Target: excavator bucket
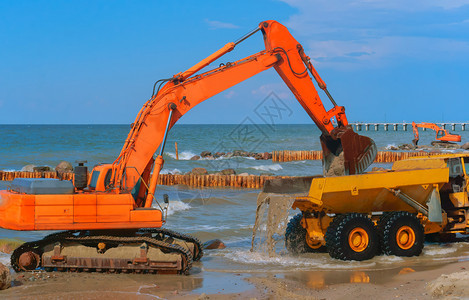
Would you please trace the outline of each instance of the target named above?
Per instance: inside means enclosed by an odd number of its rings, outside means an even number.
[[[334,176],[351,175],[363,173],[367,167],[371,165],[375,159],[377,154],[377,148],[373,140],[365,136],[362,136],[354,132],[350,126],[345,127],[338,127],[333,130],[330,135],[322,134],[320,138],[323,152],[323,160],[324,176]]]

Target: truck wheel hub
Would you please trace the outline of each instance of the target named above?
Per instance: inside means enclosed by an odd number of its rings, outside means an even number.
[[[369,237],[366,231],[362,228],[355,228],[350,232],[349,237],[349,245],[352,250],[356,252],[361,252],[365,250],[368,246],[369,242]]]
[[[403,226],[397,231],[396,236],[396,240],[399,247],[404,250],[408,250],[409,249],[414,245],[416,237],[415,238],[415,233],[411,227],[407,226]]]

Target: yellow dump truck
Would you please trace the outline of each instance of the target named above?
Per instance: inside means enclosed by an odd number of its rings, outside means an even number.
[[[293,209],[298,209],[302,212],[291,219],[288,224],[285,236],[286,248],[293,253],[327,251],[331,257],[344,260],[363,260],[370,259],[379,253],[401,256],[415,256],[420,254],[424,245],[425,236],[461,233],[469,235],[469,205],[468,196],[469,154],[451,154],[414,158],[395,162],[390,170],[375,171],[359,175],[332,177],[316,177],[312,179],[308,195],[295,198]]]

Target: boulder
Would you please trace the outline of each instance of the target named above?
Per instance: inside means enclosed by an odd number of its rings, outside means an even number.
[[[191,174],[196,175],[204,175],[208,174],[207,170],[204,168],[193,168],[191,172]]]
[[[25,166],[20,170],[23,172],[34,172],[34,168],[38,166],[31,164],[30,164]]]
[[[224,175],[235,175],[236,173],[234,169],[232,169],[228,168],[230,169],[225,169],[221,171],[221,174]]]
[[[232,154],[232,156],[243,156],[241,155],[243,151],[241,150],[234,150]]]
[[[468,150],[469,150],[469,142],[464,143],[461,147],[461,149]]]
[[[51,171],[51,168],[47,166],[37,166],[39,167],[35,167],[33,168],[34,172],[46,172]]]
[[[433,141],[432,140],[431,145],[438,148],[453,149],[459,149],[460,147],[459,145],[451,142]]]
[[[203,249],[211,250],[212,249],[222,249],[226,248],[226,245],[219,239],[212,239],[214,240],[205,241],[207,242],[203,243]]]
[[[268,152],[264,152],[262,155],[263,159],[266,160],[272,159],[272,154]]]
[[[255,159],[258,160],[263,160],[263,154],[261,153],[256,153],[254,156]]]
[[[400,145],[397,147],[401,150],[414,150],[415,148],[415,146],[410,144],[403,144],[401,145]]]
[[[61,161],[55,168],[55,170],[60,173],[62,173],[73,172],[73,168],[72,164],[66,161]]]
[[[200,156],[196,155],[191,158],[189,159],[192,160],[199,160],[200,158]]]
[[[204,151],[199,155],[204,158],[204,157],[211,156],[212,156],[212,153],[209,151]]]
[[[9,268],[1,263],[0,264],[0,290],[4,290],[10,287],[11,285],[11,276]]]

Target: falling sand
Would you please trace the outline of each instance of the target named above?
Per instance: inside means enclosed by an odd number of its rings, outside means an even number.
[[[251,244],[251,251],[265,252],[271,257],[275,255],[276,245],[279,240],[283,240],[290,210],[295,198],[299,196],[304,196],[308,193],[313,177],[297,177],[295,178],[267,180],[262,190],[257,199],[257,206],[255,223],[253,228],[253,232]]]

